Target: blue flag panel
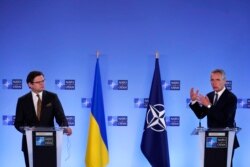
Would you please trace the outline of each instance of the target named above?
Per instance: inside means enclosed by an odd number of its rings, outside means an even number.
[[[142,135],[141,148],[142,152],[149,162],[153,167],[170,167],[169,153],[168,148],[168,143],[166,127],[164,102],[162,91],[160,71],[159,66],[159,62],[158,57],[155,62],[155,69],[153,78],[151,88],[149,99],[149,104],[147,110],[144,128],[143,137]]]

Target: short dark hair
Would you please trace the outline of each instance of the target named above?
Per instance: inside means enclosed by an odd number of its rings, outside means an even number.
[[[32,83],[35,77],[43,75],[41,76],[45,76],[44,75],[41,71],[31,71],[28,75],[26,79],[26,83],[29,84],[27,83]]]

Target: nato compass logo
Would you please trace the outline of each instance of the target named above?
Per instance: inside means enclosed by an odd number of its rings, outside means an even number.
[[[128,124],[128,117],[126,116],[108,116],[108,125],[111,126],[127,126]]]
[[[128,80],[108,80],[108,85],[111,89],[116,90],[128,90]]]
[[[227,148],[227,137],[218,137],[213,136],[209,137],[206,137],[206,148]]]
[[[172,80],[168,81],[162,80],[161,82],[163,90],[180,90],[180,80]]]
[[[55,85],[56,83],[57,88],[64,90],[75,90],[75,80],[55,80]]]
[[[154,106],[150,105],[149,108],[148,112],[147,113],[146,119],[147,123],[147,128],[153,129],[152,130],[157,132],[161,132],[165,130],[166,130],[165,116],[165,112],[164,105],[160,104],[155,104]]]
[[[3,125],[14,125],[15,117],[16,116],[5,115],[4,114],[2,118],[3,120]]]
[[[149,102],[149,98],[134,98],[134,104],[135,108],[147,108]]]
[[[43,136],[37,136],[36,139],[36,146],[44,146],[45,144],[45,137]]]
[[[82,98],[82,106],[85,108],[91,108],[92,102],[92,98]]]
[[[22,79],[14,79],[10,80],[4,79],[2,80],[3,88],[6,89],[22,89]]]
[[[226,81],[225,87],[229,90],[231,91],[232,89],[232,81],[228,80],[229,81]]]
[[[206,148],[216,148],[217,146],[217,137],[206,137]]]
[[[250,108],[250,99],[238,99],[237,102],[237,107],[240,108]]]

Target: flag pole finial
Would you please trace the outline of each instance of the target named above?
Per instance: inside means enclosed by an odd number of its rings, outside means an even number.
[[[159,56],[159,52],[157,50],[155,53],[155,56],[158,60]]]
[[[96,54],[97,59],[98,59],[100,55],[100,51],[98,50],[97,49]]]

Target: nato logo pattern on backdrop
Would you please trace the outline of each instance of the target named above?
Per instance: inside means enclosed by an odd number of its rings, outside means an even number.
[[[232,89],[232,81],[228,80],[229,81],[226,81],[225,87],[229,90],[231,91]]]
[[[2,83],[4,89],[22,89],[22,79],[14,79],[10,80],[4,79],[3,78]]]
[[[82,98],[82,106],[85,108],[91,108],[92,102],[92,98]]]
[[[126,116],[108,116],[108,125],[111,126],[127,126],[128,124],[128,117]]]
[[[166,116],[166,122],[167,126],[180,126],[180,116]]]
[[[237,107],[240,108],[250,108],[250,99],[246,99],[240,98],[237,100]]]
[[[180,80],[169,80],[171,81],[162,80],[161,82],[163,90],[180,90]]]
[[[68,125],[71,126],[75,126],[75,116],[66,116],[67,122],[68,120]]]
[[[2,117],[3,125],[14,125],[15,117],[16,116],[8,115],[3,115]]]
[[[116,90],[128,90],[128,80],[108,80],[108,85],[111,89]]]
[[[134,104],[135,108],[147,108],[149,100],[149,98],[134,98]]]
[[[56,79],[58,80],[55,80],[56,89],[57,88],[63,90],[75,90],[75,80],[71,79],[63,80]]]

